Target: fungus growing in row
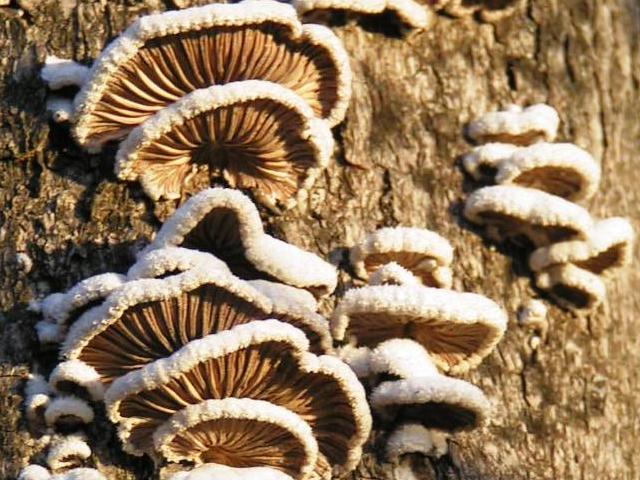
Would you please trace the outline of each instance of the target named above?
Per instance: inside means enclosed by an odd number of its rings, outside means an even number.
[[[77,120],[75,135],[79,143],[89,148],[99,148],[106,141],[123,137],[132,129],[160,110],[195,90],[242,80],[265,80],[277,83],[301,96],[311,107],[317,116],[328,121],[331,126],[338,124],[344,117],[351,94],[351,74],[347,55],[337,37],[327,28],[317,25],[301,25],[292,7],[275,1],[266,0],[259,2],[249,1],[234,5],[216,4],[141,17],[104,50],[91,69],[91,76],[75,100]]]
[[[190,249],[177,247],[168,247],[149,251],[141,255],[127,273],[127,278],[129,281],[149,278],[163,278],[174,275],[196,268],[214,271],[219,270],[226,273],[230,273],[229,269],[223,261],[208,253]]]
[[[300,16],[307,21],[315,21],[319,15],[332,11],[341,11],[347,13],[362,15],[378,15],[388,11],[392,12],[402,24],[415,29],[423,29],[427,28],[430,22],[430,16],[426,8],[413,0],[293,0],[292,4]]]
[[[446,288],[451,287],[451,273],[449,267],[453,258],[453,249],[447,239],[431,231],[425,229],[406,227],[383,228],[366,236],[362,242],[354,246],[350,252],[350,259],[356,273],[360,277],[366,279],[381,266],[394,261],[411,272],[426,286]]]
[[[415,276],[409,271],[395,262],[391,262],[381,266],[370,275],[368,282],[371,286],[382,285],[419,285],[420,283],[416,276]]]
[[[535,272],[547,269],[552,266],[567,263],[571,263],[580,268],[599,275],[630,263],[634,238],[633,227],[627,219],[618,217],[614,217],[596,221],[592,230],[584,240],[571,240],[536,249],[529,257],[529,266]]]
[[[466,201],[464,212],[465,217],[472,222],[490,227],[489,235],[496,240],[512,237],[526,236],[535,246],[542,246],[576,237],[586,238],[594,225],[589,212],[577,205],[559,197],[538,190],[515,186],[504,186],[500,185],[481,188],[473,192]]]
[[[60,470],[64,470],[80,466],[87,459],[91,456],[91,449],[82,436],[78,435],[69,435],[56,438],[52,442],[47,455],[47,463],[50,469],[54,471]]]
[[[25,386],[24,395],[25,411],[27,419],[31,427],[37,429],[42,429],[45,425],[45,412],[51,400],[51,390],[48,383],[41,375],[35,374],[30,374]]]
[[[232,467],[268,467],[282,471],[295,479],[306,479],[313,473],[317,463],[318,447],[309,425],[293,412],[265,401],[242,398],[228,398],[221,400],[207,400],[199,404],[189,405],[172,416],[153,433],[154,447],[165,459],[172,462],[191,461],[197,464],[206,463],[222,464]]]
[[[168,480],[293,480],[292,478],[281,471],[265,467],[243,468],[234,468],[216,464],[207,464],[198,467],[190,471],[177,473],[171,476]]]
[[[259,214],[255,206],[248,197],[237,190],[214,188],[205,190],[195,195],[182,205],[164,224],[147,250],[153,250],[170,246],[178,246],[208,252],[225,262],[234,274],[246,280],[261,279],[278,282],[309,290],[316,295],[325,295],[334,291],[337,281],[337,273],[335,267],[311,253],[265,234]]]
[[[559,124],[559,116],[555,109],[545,104],[537,104],[526,108],[513,106],[504,111],[485,113],[471,122],[467,127],[467,135],[476,143],[507,143],[526,146],[539,141],[553,141],[556,136]]]
[[[370,286],[347,291],[334,312],[331,323],[333,337],[338,340],[348,339],[360,346],[373,347],[386,340],[397,338],[410,338],[423,345],[439,368],[450,373],[463,373],[479,364],[493,349],[504,333],[507,321],[505,312],[493,301],[480,295],[419,286]]]
[[[606,288],[599,276],[589,271],[572,264],[559,264],[536,273],[536,286],[549,292],[552,297],[562,306],[566,308],[590,309],[601,303],[606,298]]]
[[[51,400],[44,413],[45,420],[47,425],[63,433],[70,432],[79,429],[85,424],[91,423],[94,418],[94,412],[87,402],[82,399],[71,396],[61,396]]]
[[[448,449],[446,433],[434,430],[430,430],[419,424],[413,423],[401,425],[388,437],[386,447],[386,456],[388,460],[393,462],[398,460],[403,455],[414,453],[419,453],[426,456],[435,457],[440,457],[447,453]]]
[[[191,342],[168,358],[159,360],[116,380],[106,393],[105,401],[109,418],[119,425],[119,434],[128,452],[138,455],[152,450],[151,435],[158,427],[186,405],[195,405],[204,401],[234,397],[266,401],[285,408],[298,415],[311,426],[320,451],[316,472],[326,470],[326,462],[334,467],[335,472],[347,472],[355,468],[361,455],[361,447],[369,435],[371,420],[364,390],[351,370],[336,358],[331,356],[316,356],[308,352],[308,341],[299,329],[275,320],[268,320],[238,326],[230,330]]]
[[[101,397],[102,387],[107,386],[116,378],[156,360],[168,356],[192,340],[227,329],[239,324],[268,318],[272,308],[271,301],[254,289],[249,284],[219,270],[204,270],[198,268],[163,279],[144,279],[128,283],[114,293],[99,307],[89,312],[73,325],[63,345],[61,354],[64,359],[83,361],[84,368],[70,369],[65,377],[66,383],[74,382],[83,387],[97,400]]]
[[[71,86],[80,87],[86,83],[90,73],[89,67],[79,64],[71,60],[59,58],[51,55],[46,57],[44,65],[40,73],[41,78],[46,82],[50,90],[57,90]]]
[[[333,149],[333,138],[327,123],[314,117],[313,111],[302,99],[288,89],[277,84],[258,80],[248,80],[193,91],[155,114],[132,131],[121,145],[116,156],[116,173],[121,180],[140,181],[146,194],[153,199],[166,198],[173,199],[180,198],[185,184],[196,175],[203,175],[208,179],[222,177],[233,188],[250,189],[261,202],[271,205],[278,203],[289,205],[295,200],[295,192],[310,187],[321,168],[326,167]]]
[[[524,147],[505,143],[487,143],[487,144],[475,147],[468,153],[463,156],[462,161],[463,166],[466,172],[476,180],[489,180],[493,181],[501,163],[513,154]]]
[[[588,152],[570,143],[540,143],[518,150],[500,163],[495,180],[497,184],[511,184],[540,190],[575,202],[590,198],[597,190],[600,180],[600,167]]]

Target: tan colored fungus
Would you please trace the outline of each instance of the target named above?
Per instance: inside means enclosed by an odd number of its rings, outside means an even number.
[[[572,264],[559,264],[536,273],[536,285],[540,288],[549,292],[550,295],[562,306],[569,309],[591,309],[603,302],[606,297],[606,288],[600,277],[589,271]]]

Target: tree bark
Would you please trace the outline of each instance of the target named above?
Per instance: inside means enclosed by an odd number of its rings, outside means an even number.
[[[629,216],[638,230],[640,191],[636,186],[637,153],[640,149],[640,4],[635,0],[527,0],[511,15],[492,23],[438,16],[429,31],[398,38],[380,21],[347,22],[334,28],[350,54],[354,77],[354,94],[346,122],[335,130],[338,143],[335,161],[318,180],[305,203],[283,214],[263,216],[274,235],[327,257],[342,269],[339,293],[350,286],[347,247],[380,226],[409,225],[430,228],[449,238],[455,248],[455,288],[484,294],[504,305],[510,316],[509,330],[496,351],[468,379],[482,388],[495,406],[490,426],[452,439],[449,454],[436,461],[413,456],[394,466],[381,460],[384,437],[377,431],[353,479],[505,478],[514,479],[637,478],[640,474],[640,457],[635,450],[640,429],[639,323],[633,314],[640,309],[640,272],[627,268],[608,283],[608,301],[591,313],[578,315],[550,306],[547,333],[536,350],[531,347],[532,333],[518,325],[515,312],[524,301],[540,294],[533,289],[526,267],[526,252],[509,246],[494,248],[460,217],[460,208],[469,188],[456,161],[468,148],[461,127],[476,115],[512,103],[547,102],[558,109],[562,118],[560,140],[575,142],[601,161],[603,176],[600,191],[587,206],[595,216]],[[137,185],[117,181],[113,173],[113,150],[91,156],[74,145],[67,128],[49,124],[44,108],[47,89],[37,76],[46,53],[90,63],[107,43],[140,14],[167,9],[171,1],[14,0],[0,8],[0,157],[0,362],[0,478],[13,478],[31,458],[38,460],[40,448],[28,432],[21,407],[23,379],[28,371],[48,372],[54,358],[39,349],[33,326],[39,317],[27,309],[30,301],[51,292],[63,290],[89,275],[110,271],[124,272],[132,262],[134,249],[151,236],[173,204],[152,205]],[[157,478],[151,462],[122,454],[111,424],[103,420],[91,427],[92,462],[110,478]]]

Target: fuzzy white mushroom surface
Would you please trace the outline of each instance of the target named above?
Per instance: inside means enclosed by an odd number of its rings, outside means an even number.
[[[64,429],[69,428],[74,428],[78,427],[82,424],[87,424],[92,422],[94,418],[94,412],[90,405],[83,399],[71,396],[61,396],[53,399],[47,407],[44,414],[45,420],[48,426],[53,426],[60,427]]]
[[[55,471],[69,468],[80,464],[91,456],[91,450],[84,437],[79,435],[69,435],[55,438],[50,445],[47,455],[47,463],[51,470]]]
[[[470,174],[474,179],[479,180],[486,178],[494,179],[497,171],[501,163],[523,147],[507,143],[488,143],[473,148],[472,151],[464,155],[462,159],[463,166],[466,172]]]
[[[17,478],[17,480],[47,480],[51,479],[51,474],[45,467],[38,465],[33,464],[29,465],[22,469]]]
[[[197,267],[202,269],[219,270],[230,274],[228,266],[221,260],[209,253],[185,248],[175,247],[167,247],[159,249],[148,251],[140,255],[132,267],[127,271],[127,278],[129,281],[147,278],[158,278],[180,273]]]
[[[45,58],[45,63],[40,73],[41,78],[45,81],[51,90],[57,90],[69,86],[82,87],[89,77],[90,68],[68,59],[59,58],[55,56],[50,55]]]
[[[368,281],[369,285],[419,285],[419,281],[411,272],[395,262],[391,262],[381,266],[371,274]]]
[[[264,467],[244,468],[236,468],[215,464],[205,464],[189,471],[177,473],[168,478],[171,480],[294,480],[292,477],[278,470]]]
[[[606,297],[606,288],[601,278],[597,275],[589,271],[571,264],[559,264],[537,272],[535,280],[536,286],[549,292],[552,297],[562,306],[569,309],[591,309],[603,302]]]
[[[447,434],[443,432],[426,428],[420,424],[412,423],[402,425],[393,431],[387,440],[386,451],[387,460],[396,461],[403,455],[414,453],[419,453],[428,456],[437,458],[447,453],[448,449],[447,441]]]

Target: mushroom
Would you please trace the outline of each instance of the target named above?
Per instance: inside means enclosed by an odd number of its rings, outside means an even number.
[[[464,215],[471,222],[491,227],[490,235],[496,239],[525,236],[537,247],[573,238],[586,238],[593,227],[592,218],[587,210],[562,198],[534,189],[516,186],[499,185],[478,189],[469,196],[465,204]]]
[[[363,15],[378,15],[383,13],[388,10],[395,14],[399,21],[410,28],[419,29],[423,29],[427,28],[430,22],[430,17],[426,8],[413,0],[293,0],[292,3],[299,15],[305,19],[315,21],[317,17],[318,13],[330,11],[341,11]]]
[[[533,188],[573,201],[580,201],[590,198],[597,190],[600,179],[600,167],[588,152],[570,143],[540,143],[518,150],[500,163],[496,177],[496,184],[510,184]]]
[[[70,435],[55,438],[52,442],[47,455],[47,463],[50,469],[54,471],[67,469],[81,465],[84,460],[88,459],[91,455],[91,450],[86,442],[84,437],[79,435]]]
[[[25,386],[24,394],[25,400],[25,410],[27,419],[32,428],[42,428],[45,424],[44,414],[51,400],[51,390],[48,383],[41,375],[35,374],[30,374]]]
[[[420,283],[417,278],[409,271],[395,262],[391,262],[381,266],[371,274],[368,281],[369,285],[375,286],[380,285],[419,285]]]
[[[282,471],[295,479],[306,479],[313,473],[317,462],[318,445],[308,424],[293,412],[265,401],[242,398],[228,398],[220,400],[209,400],[193,405],[188,405],[182,410],[176,413],[153,433],[154,449],[170,462],[191,461],[197,463],[213,463],[236,467],[267,467]]]
[[[294,194],[300,189],[306,189],[312,184],[320,169],[326,166],[333,150],[333,138],[327,122],[315,118],[312,109],[292,91],[275,83],[258,80],[247,80],[195,90],[158,112],[131,131],[116,154],[116,173],[121,180],[140,181],[146,194],[153,199],[166,198],[173,199],[180,198],[185,184],[197,174],[207,179],[221,177],[233,188],[250,189],[262,203],[291,205],[295,200]]]
[[[59,363],[50,374],[49,383],[53,391],[59,394],[68,394],[88,400],[95,400],[103,398],[104,388],[100,376],[95,369],[82,361],[78,360],[70,360]]]
[[[582,269],[587,270],[595,274],[599,275],[625,265],[631,261],[634,236],[633,227],[627,219],[618,216],[594,222],[594,227],[585,240],[572,240],[556,243],[549,246],[539,248],[532,253],[529,258],[529,266],[535,273],[547,269],[552,266],[567,263],[571,263]]]
[[[91,468],[76,468],[62,474],[52,476],[50,480],[107,480],[98,470]]]
[[[127,278],[129,281],[147,278],[163,278],[184,272],[197,267],[209,270],[219,270],[230,274],[229,268],[223,261],[208,253],[185,248],[173,247],[167,247],[149,251],[141,255],[127,273]]]
[[[414,423],[404,424],[394,430],[387,440],[386,449],[386,456],[389,461],[396,461],[403,455],[414,453],[419,453],[428,456],[437,458],[447,453],[448,449],[446,433],[439,431],[428,429],[421,425]]]
[[[453,258],[453,249],[447,239],[431,231],[425,229],[406,227],[383,228],[366,236],[362,242],[354,246],[350,252],[350,259],[356,273],[360,277],[365,279],[382,265],[392,262],[397,263],[415,275],[426,286],[442,287],[446,288],[450,287],[451,274],[448,268]]]
[[[357,346],[346,344],[348,345],[341,346],[336,349],[336,355],[352,369],[358,378],[365,378],[371,376],[371,368],[370,361],[371,349],[367,347],[355,347]]]
[[[601,303],[606,298],[606,288],[600,277],[589,271],[572,264],[561,264],[552,266],[545,270],[540,271],[536,273],[536,286],[549,292],[552,297],[563,307],[571,309],[590,309]]]
[[[66,332],[66,327],[46,320],[42,320],[35,323],[35,328],[39,343],[46,348],[62,342],[64,339]]]
[[[410,338],[424,346],[437,366],[444,371],[456,374],[463,373],[479,364],[493,349],[502,337],[506,327],[507,320],[505,312],[493,301],[480,295],[419,286],[399,286],[387,285],[363,287],[347,291],[335,310],[331,322],[332,335],[338,340],[350,339],[359,346],[374,347],[384,341],[396,338]]]
[[[70,86],[81,87],[88,79],[90,70],[89,67],[80,64],[68,59],[59,58],[55,56],[50,55],[45,58],[45,63],[40,73],[41,78],[45,81],[51,90],[58,90]]]
[[[502,161],[508,158],[523,147],[506,143],[487,143],[487,144],[475,147],[472,151],[464,155],[462,159],[463,166],[466,172],[476,180],[494,180],[495,176]]]
[[[65,359],[83,362],[87,367],[69,369],[63,380],[77,383],[91,394],[93,399],[100,399],[104,388],[116,378],[156,360],[171,355],[174,351],[192,340],[230,328],[235,325],[268,318],[272,308],[271,301],[245,282],[219,270],[204,270],[197,268],[163,279],[144,279],[128,283],[114,293],[99,307],[89,312],[72,326],[63,345],[61,355]]]
[[[296,413],[311,426],[319,447],[321,464],[328,462],[336,472],[347,472],[353,469],[359,461],[362,446],[369,434],[371,420],[363,387],[350,369],[333,356],[315,356],[307,351],[308,341],[300,330],[276,320],[269,320],[237,326],[232,329],[191,342],[168,358],[159,360],[116,380],[107,391],[105,401],[109,418],[119,425],[119,434],[128,452],[138,454],[152,450],[151,435],[159,426],[184,407],[205,401],[229,398],[247,398],[267,401]]]
[[[39,465],[31,464],[22,469],[18,475],[17,480],[50,480],[51,476],[50,472],[44,467]]]
[[[206,464],[186,472],[179,472],[171,476],[168,480],[293,480],[291,477],[278,470],[264,467],[244,468],[234,468],[223,465],[213,464]]]
[[[82,425],[87,424],[92,422],[94,418],[94,412],[87,402],[82,399],[71,396],[61,396],[52,400],[47,407],[44,414],[46,424],[51,427],[55,427],[58,431],[65,432],[69,432],[79,429]]]
[[[487,113],[470,122],[467,128],[467,134],[474,142],[479,144],[492,142],[507,143],[526,146],[541,140],[549,142],[554,140],[559,126],[559,116],[555,109],[545,104],[539,104],[524,108],[512,105],[508,110]]]
[[[264,80],[278,83],[299,95],[310,105],[316,115],[334,126],[344,118],[351,92],[351,74],[347,55],[337,37],[327,28],[317,25],[301,25],[292,7],[272,0],[264,0],[259,2],[249,1],[234,5],[216,4],[141,17],[104,50],[93,65],[90,78],[75,99],[77,122],[74,133],[80,144],[98,150],[105,141],[124,137],[131,129],[170,104],[197,89],[244,80]]]
[[[48,98],[46,104],[46,109],[55,123],[61,123],[68,122],[71,118],[73,114],[73,105],[71,100],[60,96],[53,95]]]
[[[337,273],[335,267],[313,254],[265,234],[257,209],[248,197],[238,191],[230,189],[213,188],[201,192],[189,199],[165,222],[147,251],[170,246],[177,246],[209,252],[225,262],[234,274],[246,280],[261,279],[280,282],[292,286],[309,290],[316,295],[325,295],[334,291],[337,281]]]
[[[411,339],[397,338],[396,339],[386,340],[373,349],[370,355],[370,364],[371,374],[403,379],[434,375],[434,370],[432,358],[424,347],[419,343]]]

